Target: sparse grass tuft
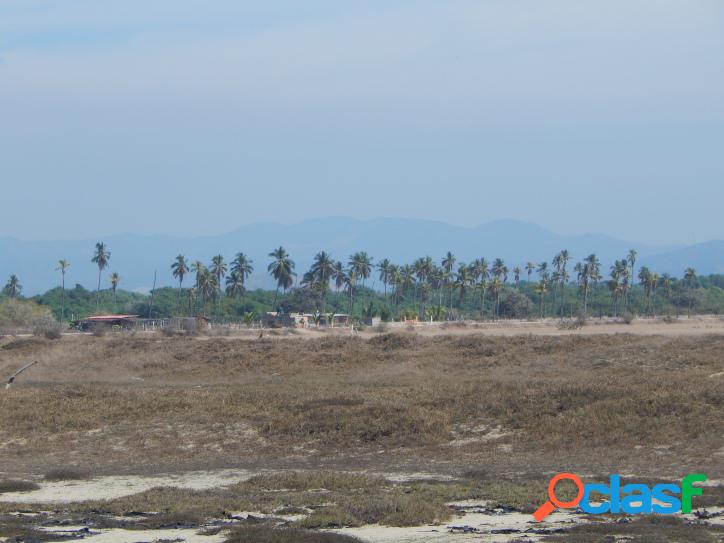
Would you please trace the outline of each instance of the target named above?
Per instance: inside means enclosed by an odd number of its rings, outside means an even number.
[[[724,527],[715,525],[705,526],[691,523],[679,518],[668,516],[647,516],[633,519],[630,523],[619,524],[600,520],[589,524],[584,524],[576,526],[562,534],[557,534],[545,537],[543,541],[547,543],[602,543],[620,541],[624,541],[632,543],[658,543],[664,541],[686,543],[720,543],[724,537]]]
[[[8,479],[9,480],[0,480],[0,494],[4,493],[19,492],[24,492],[36,490],[40,488],[40,487],[37,483],[29,481]]]
[[[324,533],[298,529],[280,528],[275,528],[267,526],[240,526],[233,529],[230,534],[225,543],[354,543],[360,541],[356,538],[342,534]]]
[[[53,469],[47,472],[43,478],[47,481],[54,481],[52,482],[71,480],[82,480],[90,478],[90,472],[81,468],[71,467],[62,467]]]
[[[265,491],[276,490],[289,490],[302,491],[318,489],[323,489],[333,491],[344,491],[362,489],[376,488],[385,484],[384,478],[372,477],[361,474],[324,471],[308,471],[304,472],[293,471],[280,473],[258,475],[244,482],[237,484],[240,488]]]

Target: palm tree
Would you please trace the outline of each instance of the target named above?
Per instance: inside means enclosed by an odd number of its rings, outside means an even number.
[[[636,276],[635,271],[635,264],[637,255],[637,251],[634,249],[630,249],[626,257],[626,261],[628,262],[630,269],[631,286],[633,287],[635,285],[635,280]],[[630,292],[631,297],[633,294],[633,288],[632,288]]]
[[[120,276],[117,272],[113,272],[111,275],[110,281],[111,283],[113,295],[113,301],[114,307],[116,304],[116,296],[118,284],[120,283]]]
[[[217,294],[219,288],[216,282],[216,275],[212,273],[209,269],[203,267],[199,279],[199,285],[198,289],[202,298],[202,309],[205,314],[207,301],[214,298]]]
[[[650,305],[651,309],[651,316],[656,318],[656,291],[660,278],[658,273],[653,272],[650,277],[651,303]]]
[[[661,277],[662,286],[664,290],[664,295],[667,302],[667,315],[670,315],[670,310],[672,287],[672,279],[670,275],[664,272]]]
[[[226,294],[231,297],[243,294],[244,290],[244,281],[240,272],[234,269],[226,279]]]
[[[55,271],[61,271],[62,280],[61,289],[61,323],[64,319],[64,310],[65,288],[65,276],[70,264],[67,260],[61,258],[58,262],[58,266]]]
[[[434,268],[434,264],[431,257],[427,256],[419,258],[414,262],[413,267],[417,279],[415,291],[415,298],[417,298],[417,285],[419,284],[422,289],[427,283]],[[420,307],[417,312],[422,319],[425,313],[423,295],[420,298]]]
[[[441,262],[442,267],[445,272],[445,280],[448,287],[449,293],[449,298],[450,310],[452,310],[452,295],[453,289],[451,280],[453,276],[453,271],[456,261],[455,257],[449,250],[444,257]]]
[[[499,258],[495,258],[493,262],[491,269],[493,276],[497,278],[502,280],[503,277],[507,269],[503,260]]]
[[[249,259],[242,251],[236,254],[234,261],[231,263],[231,271],[237,273],[242,287],[245,288],[247,278],[254,272],[253,261]]]
[[[652,285],[652,274],[647,266],[642,266],[639,271],[638,277],[641,285],[643,286],[645,295],[645,307],[644,312],[649,314],[650,305],[651,301]]]
[[[533,272],[536,268],[535,264],[532,262],[527,262],[525,266],[525,268],[527,272],[527,283],[531,283],[531,276]]]
[[[612,307],[611,311],[613,316],[616,317],[617,315],[617,307],[618,299],[619,295],[622,290],[622,286],[620,280],[620,275],[617,271],[615,274],[612,267],[611,278],[608,283],[609,289],[611,293],[612,297]]]
[[[354,254],[349,259],[348,263],[350,270],[354,271],[356,278],[361,280],[363,290],[364,288],[366,279],[370,277],[372,266],[372,260],[366,252],[362,251]]]
[[[625,300],[626,285],[628,268],[627,260],[618,261],[618,259],[611,268],[610,274],[611,278],[609,282],[609,289],[612,294],[612,311],[614,318],[618,313],[619,297],[622,292]]]
[[[182,287],[183,281],[185,277],[189,272],[189,268],[188,263],[184,255],[178,254],[175,261],[171,266],[173,277],[179,281],[179,304],[180,306],[182,291]]]
[[[489,287],[492,295],[494,296],[495,300],[493,308],[493,319],[498,321],[499,315],[499,308],[500,294],[503,288],[503,282],[500,277],[497,276],[492,278],[489,283]]]
[[[202,290],[201,285],[204,280],[204,276],[207,272],[206,265],[202,261],[198,260],[193,262],[190,269],[195,275],[195,284],[194,301],[198,301],[198,296],[202,294]]]
[[[344,286],[347,291],[349,296],[349,300],[348,313],[351,319],[354,301],[353,297],[354,293],[354,289],[356,282],[356,275],[354,270],[350,269],[344,276]]]
[[[284,293],[293,283],[293,278],[297,275],[294,273],[295,263],[289,257],[288,252],[281,246],[268,254],[273,260],[268,266],[268,271],[276,281],[277,285],[273,304],[275,308],[278,295],[279,289],[283,287]]]
[[[462,308],[463,299],[468,287],[471,283],[471,278],[470,269],[466,264],[461,263],[458,268],[454,285],[455,289],[459,291],[459,307]]]
[[[401,294],[402,288],[402,278],[401,267],[397,265],[393,264],[390,269],[390,282],[393,287],[394,299],[395,307],[397,307],[399,303],[399,299]]]
[[[209,270],[214,277],[217,291],[214,295],[218,295],[217,304],[217,310],[220,309],[219,304],[220,304],[221,288],[221,284],[222,278],[224,278],[228,270],[227,266],[222,255],[220,254],[213,257],[211,266]]]
[[[326,294],[329,288],[329,284],[335,273],[335,263],[328,253],[322,251],[315,255],[313,263],[309,273],[310,273],[312,281],[316,283],[320,293],[321,303],[321,311],[325,313],[325,304]]]
[[[691,315],[692,300],[693,296],[692,295],[693,286],[697,276],[696,271],[693,267],[688,267],[685,271],[684,276],[684,280],[686,284],[689,291],[688,302],[688,311],[687,315],[689,319]]]
[[[490,275],[489,265],[486,259],[483,257],[474,261],[473,266],[473,275],[478,282],[478,287],[481,291],[481,318],[485,319],[485,297]]]
[[[408,292],[410,288],[413,288],[416,281],[414,269],[411,265],[405,263],[400,270],[402,293],[404,295]]]
[[[438,306],[442,307],[442,301],[444,278],[444,270],[440,267],[434,264],[433,264],[429,279],[429,283],[433,290],[433,296],[436,290],[438,294]]]
[[[96,311],[99,307],[99,300],[102,271],[108,266],[111,254],[107,249],[106,245],[102,241],[95,244],[95,252],[91,261],[97,264],[99,272],[98,277],[98,282],[96,300]]]
[[[379,280],[383,283],[384,287],[385,298],[387,298],[387,287],[391,280],[391,275],[390,273],[392,264],[389,259],[385,258],[378,263],[377,268],[379,272]]]
[[[18,277],[14,274],[11,274],[3,290],[4,294],[11,298],[16,298],[22,289],[22,285],[20,285]]]
[[[336,295],[336,300],[335,305],[337,306],[337,310],[339,310],[339,301],[340,297],[339,294],[340,290],[345,284],[347,279],[347,275],[343,265],[341,261],[337,261],[334,265],[334,269],[332,277],[334,281],[335,285]]]
[[[600,271],[600,262],[595,254],[590,254],[585,260],[589,267],[589,276],[593,284],[593,289],[595,293],[595,287],[602,278]]]
[[[541,280],[534,289],[535,293],[539,295],[540,305],[540,317],[544,319],[545,313],[545,296],[548,290],[547,286],[547,282],[545,280]]]
[[[538,273],[541,280],[547,281],[549,276],[548,263],[546,262],[541,262],[536,268]]]
[[[513,268],[514,279],[516,287],[518,287],[520,281],[521,269],[518,265]]]
[[[585,317],[587,314],[587,306],[588,296],[591,286],[591,282],[596,282],[601,278],[600,271],[600,264],[595,254],[592,254],[585,258],[583,263],[578,263],[575,268],[578,273],[578,280],[580,288],[583,294],[583,311]]]

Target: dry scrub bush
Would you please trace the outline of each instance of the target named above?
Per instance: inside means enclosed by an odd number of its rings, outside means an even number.
[[[0,303],[0,330],[31,330],[36,323],[51,322],[55,321],[50,310],[34,302],[14,299],[6,299]]]
[[[241,526],[233,528],[225,543],[353,543],[361,541],[356,538],[342,534],[328,533],[323,533],[306,530],[285,528],[280,528],[268,526]]]
[[[88,471],[81,468],[73,467],[64,467],[62,468],[56,468],[49,471],[45,474],[44,479],[48,481],[56,481],[79,480],[87,479],[91,476]]]
[[[61,338],[63,328],[61,324],[51,317],[52,318],[44,318],[36,320],[33,324],[32,332],[35,337],[43,337],[47,339],[53,340]]]
[[[19,492],[25,492],[39,489],[41,487],[36,483],[29,481],[8,479],[10,480],[0,480],[0,494],[4,493]]]
[[[385,322],[381,322],[374,327],[374,331],[378,333],[386,333],[389,329],[389,324]]]

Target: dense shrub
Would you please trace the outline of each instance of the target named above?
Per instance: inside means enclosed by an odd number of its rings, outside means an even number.
[[[31,331],[37,323],[45,323],[54,322],[54,319],[49,309],[41,306],[34,302],[14,299],[6,299],[0,302],[0,330],[13,331]]]
[[[61,338],[63,327],[61,324],[51,317],[44,318],[39,319],[33,323],[33,327],[32,331],[34,336],[42,337],[53,340]]]

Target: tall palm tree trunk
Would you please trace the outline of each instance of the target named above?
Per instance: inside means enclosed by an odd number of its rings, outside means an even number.
[[[65,292],[65,283],[64,276],[65,278],[65,274],[63,271],[62,276],[62,282],[61,303],[61,322],[63,322],[64,318],[64,314]]]
[[[96,305],[96,309],[98,312],[99,306],[99,297],[100,293],[101,277],[101,271],[99,268],[98,281],[97,288]]]

